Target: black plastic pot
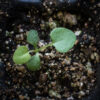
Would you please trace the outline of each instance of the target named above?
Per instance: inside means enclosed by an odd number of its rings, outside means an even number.
[[[84,100],[100,100],[100,94],[99,96],[100,92],[100,63],[98,63],[97,66],[97,83],[96,88],[88,97],[81,99]],[[3,25],[5,26],[3,26],[3,30],[1,35],[0,33],[0,37],[2,37],[3,37],[3,34],[5,34],[5,29],[9,27],[7,26],[10,24],[8,23],[9,21],[9,16],[8,19],[6,17],[5,20],[6,18],[5,22],[6,20],[8,24],[6,24],[8,25],[5,25],[3,23],[4,22],[0,22],[1,24],[0,23],[1,26],[0,27]],[[23,6],[22,2],[19,1],[21,1],[22,0],[18,0],[19,2],[18,2],[15,0],[13,0],[14,2],[13,2],[15,6],[15,1],[16,2],[17,2],[16,5],[17,3],[16,7],[20,6],[18,5]],[[97,39],[98,37],[98,40],[97,43],[98,41],[97,45],[99,49],[100,41],[100,34],[97,33],[95,34],[99,34],[98,35]],[[0,71],[2,71],[3,70],[5,74],[5,68],[4,70],[5,66],[4,68],[3,64],[0,64]],[[40,1],[38,0],[39,1],[35,3],[35,6],[39,5],[37,6],[41,5],[40,6],[42,5]],[[1,82],[3,85],[3,81],[4,81],[2,78],[6,75],[2,76],[4,75],[0,76],[0,82]],[[14,15],[15,14],[11,13],[12,11],[13,10],[9,9],[10,11],[11,15],[10,13],[11,17],[10,15],[11,19],[13,15],[14,18]],[[4,38],[1,39],[1,38],[0,39],[1,44],[0,42],[0,44],[1,48],[3,48],[3,46],[1,46],[2,43]],[[80,11],[84,12],[86,10],[83,9]],[[17,13],[21,10],[18,10],[18,12],[16,9],[13,9],[17,11]],[[24,4],[24,8],[26,5],[28,4]],[[95,4],[98,4],[96,3],[99,1],[95,2]],[[62,6],[63,2],[62,4],[59,6]],[[17,16],[18,17],[20,17],[20,15]],[[69,3],[72,4],[73,6],[73,3]],[[84,6],[80,7],[83,8],[83,7]],[[96,19],[93,20],[96,21]],[[4,51],[4,50],[5,49],[1,50]],[[2,80],[3,80],[2,83],[1,81]],[[28,5],[30,4],[29,2]],[[73,10],[72,7],[71,9]],[[20,14],[22,13],[21,11]],[[87,5],[86,3],[85,5]],[[85,13],[87,13],[86,11]],[[16,15],[15,17],[16,18]]]

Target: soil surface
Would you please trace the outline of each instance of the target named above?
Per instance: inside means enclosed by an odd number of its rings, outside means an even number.
[[[0,7],[0,99],[3,100],[53,100],[57,99],[72,100],[82,100],[82,98],[87,96],[91,94],[91,93],[96,87],[97,80],[96,79],[97,68],[97,64],[100,63],[99,55],[100,51],[99,47],[100,43],[99,41],[100,35],[99,37],[100,27],[100,3],[96,3],[96,1],[92,0],[90,1],[94,4],[88,7],[90,9],[88,11],[80,10],[76,11],[72,10],[53,11],[48,8],[47,7],[47,11],[43,12],[40,12],[32,7],[30,10],[19,10],[9,8],[7,4],[6,5],[2,4]],[[76,37],[77,35],[77,40],[74,47],[68,52],[63,54],[56,51],[54,47],[50,47],[45,50],[40,52],[41,62],[41,68],[39,71],[33,72],[29,71],[26,67],[25,65],[15,65],[12,59],[13,54],[16,48],[21,45],[27,45],[30,49],[34,48],[26,42],[26,38],[28,30],[34,29],[38,31],[39,32],[40,40],[38,46],[40,47],[50,42],[49,34],[51,30],[56,27],[65,27],[70,29],[75,32]]]

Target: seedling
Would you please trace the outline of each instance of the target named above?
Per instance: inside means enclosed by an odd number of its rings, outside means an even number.
[[[26,64],[27,68],[32,71],[35,71],[40,69],[40,62],[39,51],[44,50],[48,47],[50,46],[54,46],[57,51],[61,53],[64,53],[70,50],[74,45],[76,40],[76,36],[75,35],[71,30],[64,28],[63,28],[59,27],[61,28],[56,28],[51,31],[50,36],[50,37],[52,41],[51,43],[44,46],[40,48],[38,48],[38,45],[37,47],[39,40],[38,32],[35,30],[30,30],[28,33],[27,38],[27,42],[32,45],[34,46],[34,50],[28,50],[28,47],[26,46],[22,46],[18,47],[14,53],[13,57],[13,61],[17,64]],[[35,53],[34,57],[33,55],[32,57],[30,53]]]

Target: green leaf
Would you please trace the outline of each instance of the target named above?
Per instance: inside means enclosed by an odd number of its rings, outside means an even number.
[[[33,56],[32,57],[26,64],[28,69],[32,71],[35,71],[40,69],[40,58],[38,53],[37,53]]]
[[[56,49],[58,51],[62,53],[66,52],[73,47],[76,40],[76,36],[75,35],[71,30],[64,28],[56,28],[52,30],[50,34],[51,40],[52,40],[54,44],[53,45]]]
[[[38,33],[36,30],[30,30],[28,33],[27,38],[27,42],[36,47],[38,43],[39,40]]]
[[[21,47],[18,47],[14,53],[13,57],[13,61],[17,64],[23,64],[27,62],[31,59],[31,56],[28,51],[28,47],[24,46],[19,46]]]

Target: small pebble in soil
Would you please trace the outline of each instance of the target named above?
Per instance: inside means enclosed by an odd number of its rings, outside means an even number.
[[[67,23],[71,25],[76,25],[77,23],[77,19],[76,15],[68,14],[70,13],[65,13],[63,19],[64,23]]]
[[[83,32],[81,31],[76,31],[75,34],[77,36],[78,36]]]
[[[53,22],[55,21],[51,18],[49,18],[49,24],[48,22],[50,29],[56,28],[57,26],[56,22]]]
[[[69,96],[67,100],[73,100],[75,99],[71,96],[70,98]]]
[[[55,97],[61,99],[61,95],[55,91],[51,90],[49,90],[49,94],[51,97]]]

